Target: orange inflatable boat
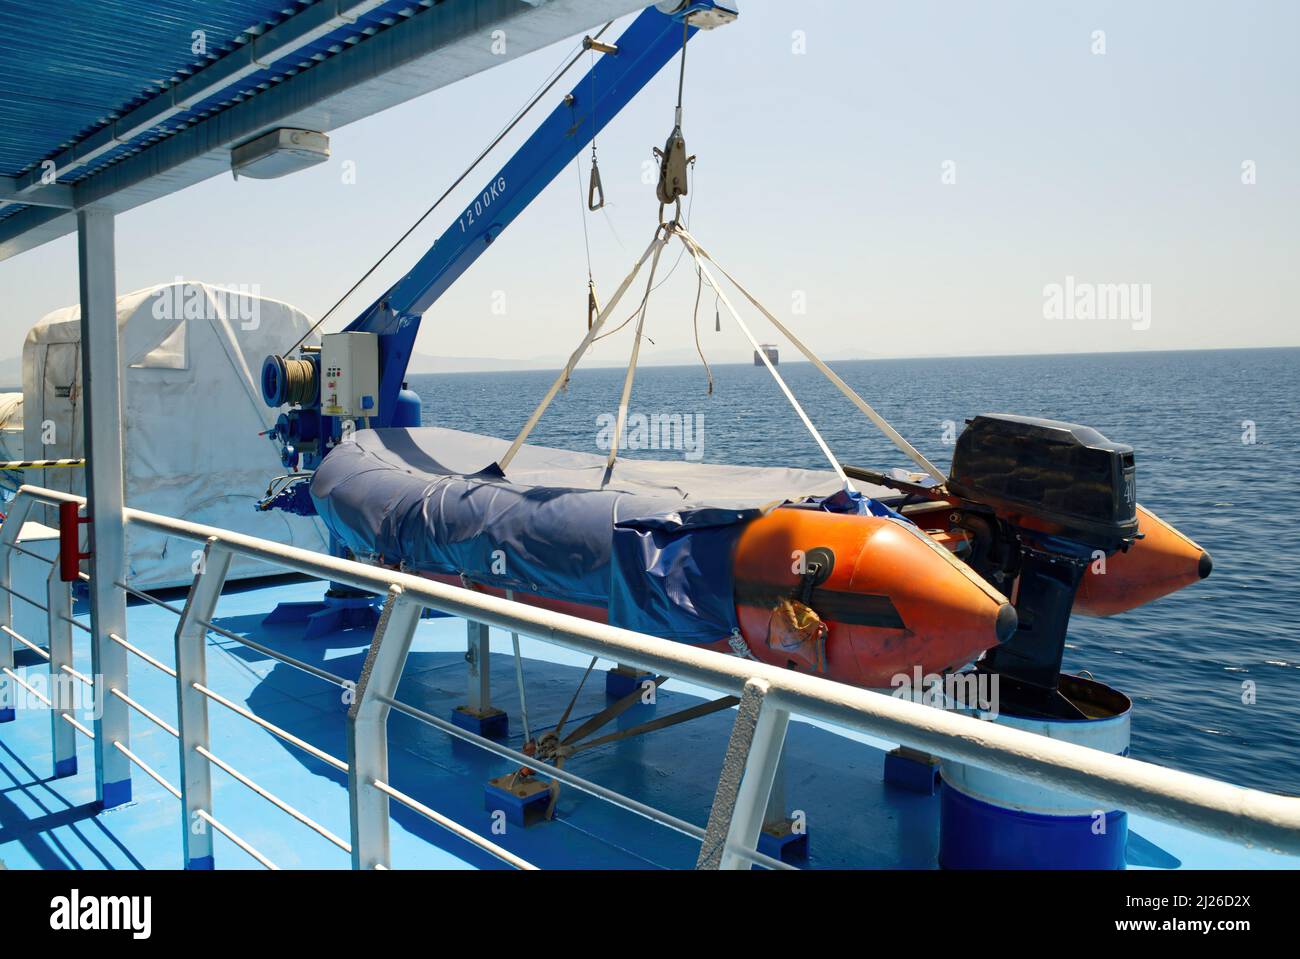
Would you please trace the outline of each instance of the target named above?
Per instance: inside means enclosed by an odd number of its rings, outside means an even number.
[[[1137,505],[1139,537],[1127,551],[1118,552],[1103,561],[1090,564],[1080,583],[1073,608],[1076,613],[1101,617],[1112,616],[1146,604],[1207,577],[1213,569],[1212,557],[1202,547],[1148,510]]]
[[[845,515],[785,506],[749,522],[739,536],[733,560],[735,610],[740,634],[710,644],[716,649],[866,687],[887,687],[898,674],[910,675],[918,664],[928,673],[959,667],[1014,634],[1017,620],[1014,606],[960,560],[908,523],[877,516]],[[608,608],[512,589],[514,600],[600,622],[608,621]],[[438,581],[461,585],[459,577],[426,573]],[[476,582],[473,588],[504,596],[505,590]]]
[[[1036,687],[1055,688],[1070,614],[1109,616],[1152,601],[1208,575],[1212,562],[1200,546],[1136,504],[1133,451],[1084,426],[997,414],[975,418],[959,438],[947,483],[928,487],[849,469],[879,481],[869,496],[845,492],[766,506],[729,506],[724,499],[692,499],[677,487],[688,475],[740,503],[755,503],[750,482],[790,487],[826,481],[825,474],[735,467],[684,467],[648,461],[624,466],[619,489],[597,481],[605,465],[589,455],[524,446],[508,477],[491,463],[503,441],[438,429],[363,431],[325,458],[310,491],[329,528],[352,550],[444,582],[472,587],[533,605],[867,687],[890,687],[899,675],[942,673],[974,662]]]
[[[1128,546],[1109,554],[1100,550],[1089,556],[1072,605],[1072,613],[1094,617],[1109,617],[1150,603],[1207,577],[1213,569],[1212,557],[1201,546],[1147,509],[1137,504],[1137,534]],[[944,501],[918,510],[908,510],[908,516],[932,539],[957,555],[970,557],[972,550],[973,533],[953,525],[952,516],[959,507],[951,501]]]

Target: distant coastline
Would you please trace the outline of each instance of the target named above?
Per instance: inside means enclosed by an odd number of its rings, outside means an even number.
[[[1300,344],[1291,345],[1256,347],[1213,347],[1172,350],[1123,350],[1077,352],[1071,353],[1047,352],[957,354],[925,354],[890,356],[829,356],[824,358],[828,364],[867,362],[924,361],[1041,357],[1073,357],[1241,352],[1260,352],[1284,350],[1300,350]],[[471,357],[435,357],[417,353],[412,358],[408,375],[442,375],[523,372],[559,372],[567,358],[545,357],[530,361]],[[674,351],[651,360],[644,353],[639,366],[673,368],[698,366],[699,357],[691,350]],[[738,351],[730,351],[718,357],[706,354],[710,366],[753,365],[751,357]],[[588,359],[581,368],[594,369],[622,369],[624,364],[609,360]],[[781,366],[808,363],[805,359],[791,348],[782,351]]]
[[[893,356],[831,355],[823,358],[828,363],[955,360],[960,359],[991,359],[1025,357],[1071,357],[1207,353],[1220,352],[1255,352],[1300,349],[1300,344],[1259,347],[1212,347],[1175,350],[1123,350],[1078,352],[1074,353],[1048,352],[958,354],[917,354]],[[427,354],[415,353],[408,368],[408,375],[442,375],[523,372],[559,372],[568,357],[549,356],[530,360],[484,357],[438,357]],[[645,367],[691,367],[699,364],[698,356],[692,350],[668,350],[656,356],[643,354],[640,366]],[[11,357],[0,361],[0,383],[14,384],[0,387],[0,393],[21,391],[21,357]],[[711,366],[752,365],[752,356],[735,350],[716,355],[706,355]],[[581,366],[590,369],[622,369],[623,363],[607,359],[588,359]],[[782,350],[781,365],[786,366],[808,362],[790,347]]]

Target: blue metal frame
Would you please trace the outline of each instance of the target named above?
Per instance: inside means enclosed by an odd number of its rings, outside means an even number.
[[[414,267],[346,329],[379,333],[381,381],[378,426],[388,426],[424,313],[467,270],[513,220],[559,175],[590,141],[681,49],[684,34],[693,35],[695,28],[684,28],[674,19],[651,8],[644,11],[617,40],[617,54],[604,55],[495,176],[482,189]]]

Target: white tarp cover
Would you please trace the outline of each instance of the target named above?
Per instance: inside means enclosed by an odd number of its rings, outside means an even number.
[[[24,439],[23,434],[23,393],[5,393],[0,395],[0,460],[7,461],[23,460]],[[0,472],[0,490],[4,490],[6,495],[11,495],[24,480],[24,473],[16,471]]]
[[[0,460],[9,461],[23,460],[24,440],[23,432],[24,428],[23,417],[24,397],[22,393],[0,393]]]
[[[285,472],[273,443],[258,434],[272,426],[280,411],[264,406],[258,381],[264,356],[285,351],[311,325],[307,316],[288,304],[200,283],[179,280],[120,296],[116,304],[122,369],[125,493],[127,506],[229,529],[304,548],[325,550],[324,530],[316,519],[253,510],[271,478]],[[51,312],[29,331],[23,347],[24,448],[29,458],[83,457],[79,305]],[[196,544],[146,531],[128,529],[128,580],[143,588],[191,583]],[[84,494],[84,471],[62,468],[27,473],[27,482]],[[265,565],[237,558],[230,575],[240,578],[273,572]]]

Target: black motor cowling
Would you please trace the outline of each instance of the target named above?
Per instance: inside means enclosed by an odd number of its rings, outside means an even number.
[[[957,440],[947,489],[955,495],[987,505],[1004,519],[1090,547],[1111,551],[1132,540],[1137,531],[1134,453],[1131,446],[1112,442],[1090,427],[1046,419],[989,413],[973,418]]]

